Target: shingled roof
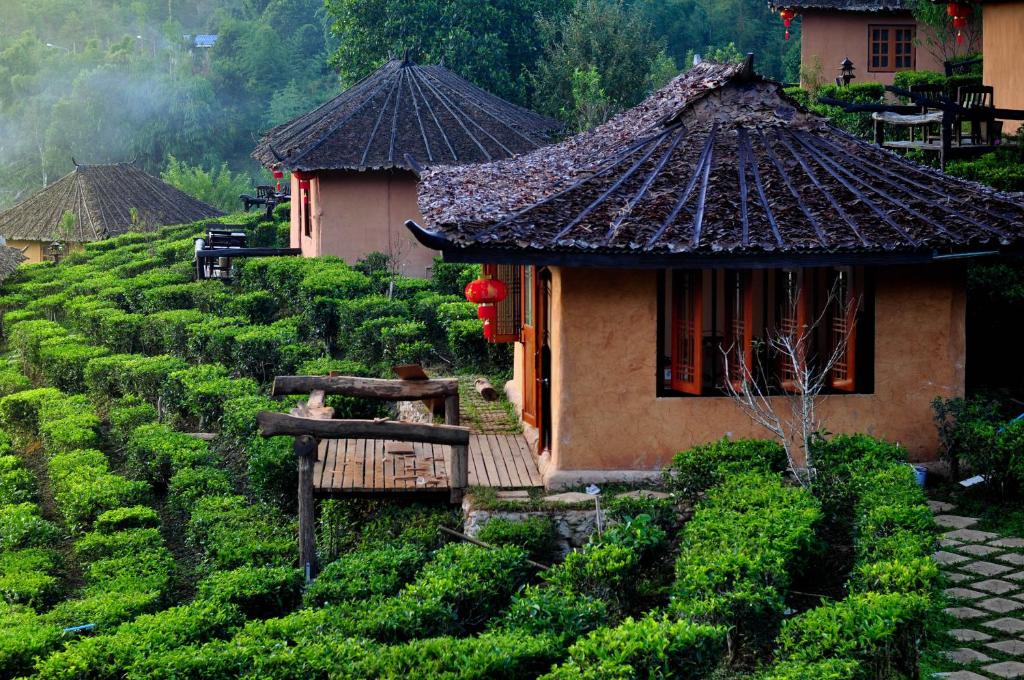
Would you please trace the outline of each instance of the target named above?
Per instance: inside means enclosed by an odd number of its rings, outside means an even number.
[[[551,141],[552,135],[560,129],[560,123],[503,100],[479,88],[441,66],[420,66],[408,60],[394,60],[320,107],[265,134],[252,156],[266,166],[277,166],[294,171],[392,169],[415,169],[440,164],[460,164],[492,161],[531,151]]]
[[[427,226],[408,225],[420,241],[455,261],[617,266],[723,265],[778,266],[784,262],[921,261],[938,255],[1008,247],[1024,241],[1024,201],[950,177],[854,137],[805,110],[783,93],[782,86],[754,75],[750,59],[744,65],[699,64],[637,106],[593,130],[519,158],[475,166],[434,168],[421,176],[419,202]]]
[[[132,227],[131,209],[135,209],[143,223],[152,227],[191,222],[223,215],[220,211],[186,194],[129,163],[105,165],[76,165],[75,170],[16,205],[0,214],[0,235],[12,240],[52,240],[64,213],[70,210],[76,217],[76,233],[69,240],[80,242],[95,241],[129,231]]]
[[[791,1],[781,0],[769,0],[769,6],[776,11],[785,8],[801,11],[806,10],[816,10],[850,12],[912,12],[913,6],[910,0],[795,0]]]
[[[27,259],[25,255],[20,250],[5,246],[0,246],[0,280],[4,280],[13,274],[19,265]]]

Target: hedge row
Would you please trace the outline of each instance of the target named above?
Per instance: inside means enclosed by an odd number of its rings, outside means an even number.
[[[929,557],[935,536],[935,527],[921,488],[916,485],[912,468],[905,463],[907,453],[899,447],[856,434],[820,442],[815,451],[820,468],[832,471],[821,482],[826,497],[850,499],[855,559],[847,597],[807,611],[785,622],[779,638],[779,666],[768,675],[773,678],[821,677],[859,679],[915,675],[929,620],[937,608],[935,593],[939,570]]]

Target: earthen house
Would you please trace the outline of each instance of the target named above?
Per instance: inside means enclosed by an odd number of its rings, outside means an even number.
[[[942,61],[922,46],[923,32],[930,30],[916,20],[911,11],[913,3],[909,0],[772,0],[771,5],[775,10],[790,9],[799,13],[801,24],[801,64],[805,73],[819,69],[823,85],[832,83],[843,60],[849,58],[856,67],[856,83],[876,82],[892,85],[895,73],[904,70],[926,70],[942,72],[944,68]]]
[[[1024,204],[1018,199],[944,175],[854,137],[801,108],[775,83],[756,76],[750,59],[742,65],[699,64],[636,107],[595,129],[520,158],[475,166],[433,169],[422,175],[419,201],[425,222],[407,225],[424,246],[442,251],[446,260],[485,263],[486,270],[508,282],[511,293],[500,305],[498,339],[515,341],[514,378],[507,387],[534,442],[547,485],[655,474],[680,449],[724,437],[769,436],[737,404],[727,387],[746,375],[787,416],[795,384],[789,368],[773,351],[769,337],[807,337],[802,359],[812,365],[838,350],[838,359],[824,377],[823,427],[831,432],[862,432],[902,443],[916,461],[935,458],[938,444],[930,403],[936,397],[963,395],[965,380],[965,261],[1020,246],[1024,240]]]
[[[441,164],[481,163],[510,157],[542,147],[560,127],[558,123],[489,94],[440,65],[420,66],[408,60],[394,60],[319,108],[267,132],[252,156],[268,167],[292,172],[291,247],[301,248],[304,256],[337,255],[351,264],[373,252],[387,253],[395,270],[407,276],[426,277],[437,253],[419,245],[402,225],[409,219],[420,219],[416,202],[417,180],[415,170]]]

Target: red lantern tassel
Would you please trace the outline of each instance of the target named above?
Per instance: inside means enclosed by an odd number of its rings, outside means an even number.
[[[963,37],[962,32],[958,30],[957,32],[956,41],[958,45],[962,45],[963,43]]]

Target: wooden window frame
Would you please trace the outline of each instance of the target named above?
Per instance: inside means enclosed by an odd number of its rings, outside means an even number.
[[[838,290],[841,299],[832,299],[832,308],[829,312],[829,343],[830,355],[840,341],[840,336],[846,336],[845,360],[841,363],[837,362],[829,379],[829,386],[836,391],[847,393],[857,392],[857,321],[858,309],[862,303],[863,273],[862,268],[844,267],[832,271],[829,282],[829,291],[836,290],[838,277],[844,273],[847,277],[846,286]]]
[[[725,274],[725,319],[726,377],[737,392],[742,392],[745,377],[753,372],[753,306],[753,273],[749,270],[728,270]]]
[[[495,331],[491,342],[498,343],[510,343],[519,341],[521,336],[522,312],[522,299],[521,284],[522,272],[519,266],[511,265],[483,264],[482,269],[483,275],[505,282],[507,289],[507,295],[504,301],[496,303],[497,318],[495,324]]]
[[[703,335],[703,270],[674,270],[672,275],[671,339],[670,362],[672,374],[670,383],[671,389],[686,394],[701,396],[703,385],[703,357],[702,353]],[[683,356],[682,345],[686,341],[684,336],[689,336],[689,346],[690,362]],[[686,370],[680,370],[687,366]]]
[[[916,66],[916,47],[914,43],[916,36],[916,24],[869,24],[867,34],[867,72],[882,73],[893,73],[908,70],[914,70]],[[911,33],[911,37],[908,43],[910,50],[910,66],[896,66],[896,32],[908,29]],[[876,43],[874,36],[875,30],[888,30],[888,37],[884,43],[878,42],[886,46],[886,50],[883,54],[887,60],[887,66],[873,66],[873,48]]]
[[[310,183],[310,189],[305,189],[299,188],[300,198],[300,222],[304,236],[308,237],[312,237],[311,203],[310,194],[312,185]]]
[[[806,333],[809,316],[809,285],[812,278],[812,270],[806,269],[798,269],[794,270],[782,269],[778,271],[777,294],[778,330],[780,334],[790,331],[794,333]],[[789,369],[786,356],[778,356],[776,371],[781,389],[785,392],[789,393],[798,392],[798,387],[794,379],[788,377]],[[790,271],[796,274],[796,299],[790,303],[787,286],[787,275]],[[806,357],[797,357],[800,362],[806,361]]]

